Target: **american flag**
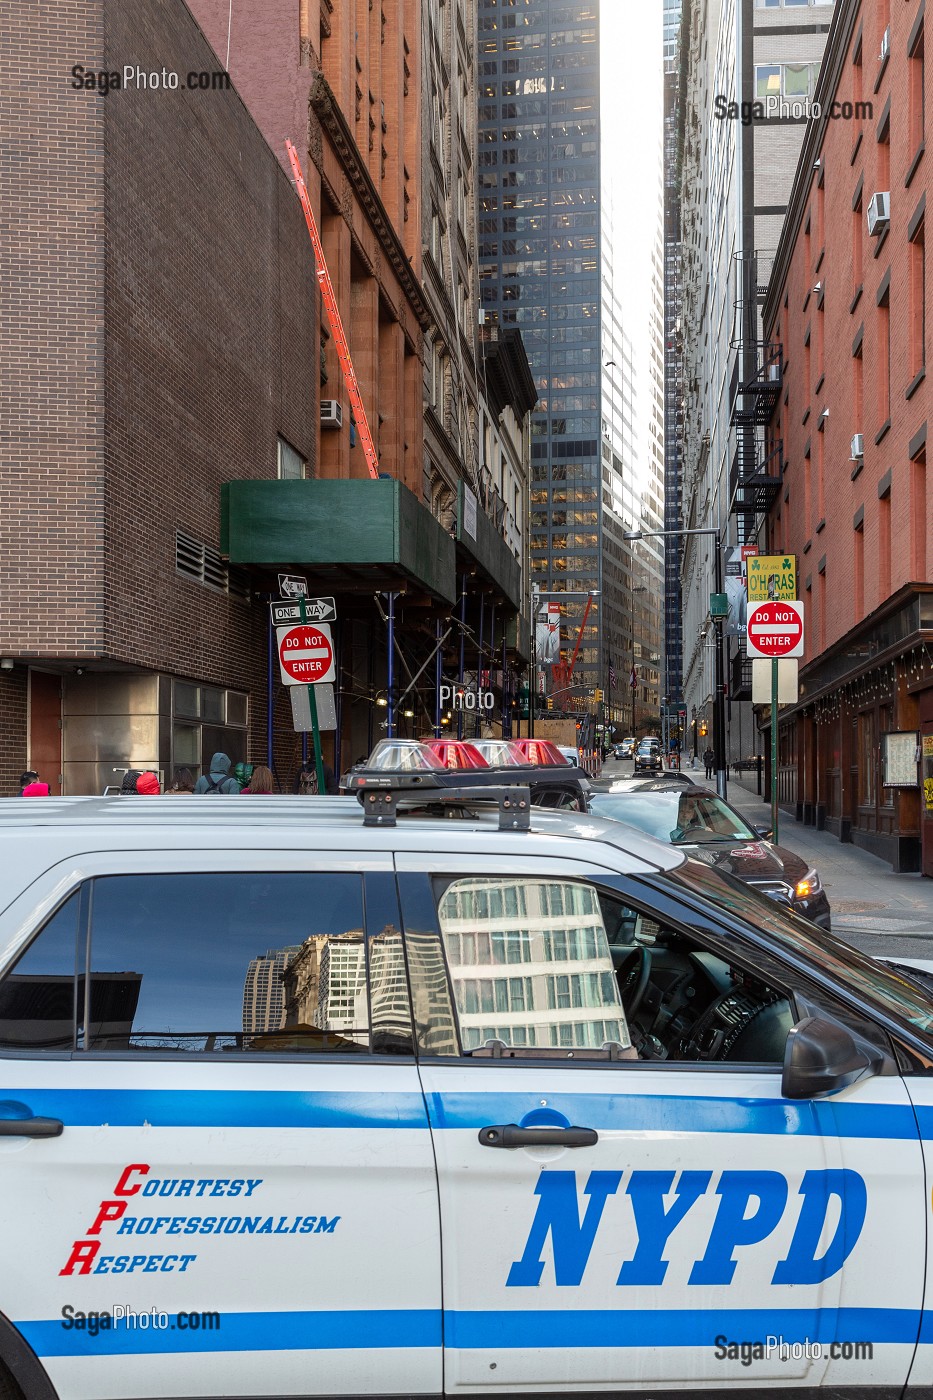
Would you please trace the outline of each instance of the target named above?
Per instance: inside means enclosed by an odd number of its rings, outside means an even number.
[[[616,688],[617,682],[617,676],[610,655],[608,663],[608,676],[610,689]]]

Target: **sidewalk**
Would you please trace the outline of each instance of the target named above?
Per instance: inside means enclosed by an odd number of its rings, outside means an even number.
[[[841,843],[832,834],[801,823],[781,809],[779,816],[778,841],[818,868],[831,905],[834,932],[842,935],[897,934],[905,938],[928,938],[933,952],[933,880],[916,874],[895,873],[887,863],[852,844]],[[755,774],[741,779],[728,776],[728,800],[753,824],[770,824],[770,805],[758,797]],[[923,956],[925,952],[917,947],[916,955]],[[862,942],[861,936],[851,940]]]

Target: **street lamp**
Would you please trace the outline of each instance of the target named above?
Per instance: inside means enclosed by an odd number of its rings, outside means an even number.
[[[721,617],[714,617],[713,622],[716,634],[715,656],[714,755],[717,792],[719,796],[725,798],[727,794],[727,771],[725,757],[725,681],[724,640]],[[624,532],[623,539],[634,540],[649,537],[663,537],[710,536],[715,540],[714,568],[715,590],[718,595],[723,593],[722,559],[721,554],[722,544],[721,531],[717,528],[691,528],[683,529]]]
[[[529,737],[534,737],[535,699],[537,684],[538,661],[537,644],[537,624],[539,603],[542,598],[551,598],[560,600],[570,598],[586,598],[590,601],[601,596],[601,590],[564,591],[550,590],[541,590],[534,581],[531,586],[532,590],[532,683],[529,696]]]

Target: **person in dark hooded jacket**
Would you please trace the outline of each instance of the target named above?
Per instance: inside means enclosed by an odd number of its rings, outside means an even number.
[[[219,752],[212,756],[209,773],[200,777],[194,787],[194,794],[218,793],[223,794],[240,794],[240,787],[235,777],[231,776],[230,771],[231,765],[229,757],[225,753]]]

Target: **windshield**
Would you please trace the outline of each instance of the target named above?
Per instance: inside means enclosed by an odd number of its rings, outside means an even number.
[[[802,956],[837,977],[839,981],[892,1016],[916,1029],[933,1033],[933,999],[915,982],[899,975],[889,967],[805,920],[737,879],[694,860],[687,860],[681,865],[658,876],[660,882],[688,889],[692,893],[701,895],[718,907],[763,930],[791,951]]]
[[[661,840],[675,844],[734,844],[738,841],[759,841],[759,837],[740,815],[714,794],[683,791],[642,791],[617,793],[593,792],[590,801],[591,811],[600,816],[627,823]]]

